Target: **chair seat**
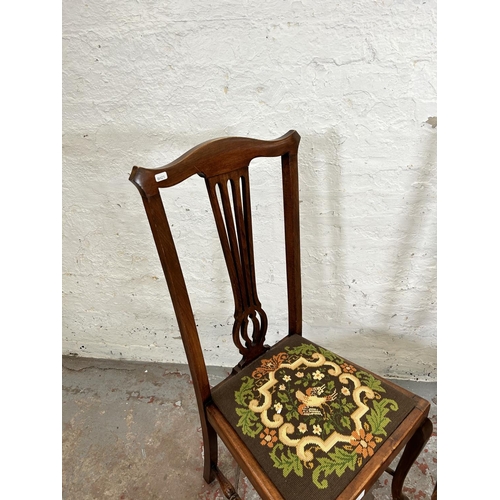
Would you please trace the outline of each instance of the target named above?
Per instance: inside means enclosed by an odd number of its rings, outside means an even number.
[[[330,500],[338,496],[370,460],[416,405],[415,400],[405,391],[351,362],[298,335],[293,335],[281,341],[262,356],[212,390],[213,401],[286,500],[303,500],[307,498]]]

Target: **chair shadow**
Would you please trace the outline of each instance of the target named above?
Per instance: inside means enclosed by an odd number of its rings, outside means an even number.
[[[435,225],[431,219],[433,213],[425,208],[431,193],[435,162],[437,134],[432,133],[423,162],[415,168],[417,176],[406,189],[411,195],[405,195],[405,211],[401,215],[402,222],[395,232],[404,235],[398,244],[393,269],[387,270],[386,289],[382,304],[377,305],[380,320],[374,325],[355,324],[349,306],[351,306],[347,292],[350,286],[349,271],[346,267],[346,257],[349,243],[343,230],[346,221],[343,189],[342,140],[336,130],[329,130],[326,134],[302,136],[301,146],[299,151],[300,177],[303,300],[305,326],[311,317],[313,326],[308,336],[314,341],[314,328],[328,328],[333,336],[351,333],[356,335],[355,345],[362,341],[367,348],[374,347],[370,354],[372,366],[387,365],[386,376],[400,378],[405,361],[411,361],[409,366],[421,363],[419,374],[411,370],[407,375],[435,380],[436,370],[429,365],[429,360],[437,358],[435,345],[419,340],[419,329],[429,321],[429,308],[435,308],[436,266],[426,268],[424,279],[413,269],[415,260],[419,257],[413,249],[423,247],[434,251],[436,238]],[[405,290],[402,284],[407,283],[412,292],[409,299],[402,296]],[[410,314],[413,326],[403,323]],[[422,249],[420,257],[430,259]],[[410,313],[403,315],[397,313],[402,309]],[[402,334],[412,329],[415,335]],[[382,344],[388,349],[379,349]],[[331,342],[340,345],[338,341]]]

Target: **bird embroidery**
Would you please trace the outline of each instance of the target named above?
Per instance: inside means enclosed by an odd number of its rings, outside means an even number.
[[[325,415],[324,405],[328,402],[334,401],[337,397],[337,393],[336,389],[332,394],[322,396],[326,385],[316,387],[310,387],[306,390],[306,394],[299,390],[295,392],[296,397],[301,403],[298,408],[298,412],[302,415],[306,416],[311,415]],[[326,405],[329,409],[328,405]]]

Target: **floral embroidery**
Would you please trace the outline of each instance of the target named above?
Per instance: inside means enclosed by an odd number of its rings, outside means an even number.
[[[377,446],[387,435],[386,429],[398,408],[397,402],[384,396],[385,390],[380,380],[368,373],[356,368],[331,352],[307,343],[293,347],[286,346],[284,351],[260,362],[261,366],[253,370],[252,376],[242,376],[240,389],[235,392],[236,412],[239,418],[237,426],[245,436],[258,440],[263,447],[272,449],[269,456],[273,466],[282,472],[285,479],[290,473],[302,477],[307,473],[312,485],[319,489],[328,488],[328,476],[334,473],[340,478],[347,470],[354,472],[373,456]]]
[[[274,371],[278,369],[285,359],[288,357],[286,353],[280,353],[275,355],[270,359],[260,361],[262,366],[253,371],[252,376],[254,378],[260,378],[269,373]]]
[[[373,456],[374,452],[373,449],[377,446],[371,433],[366,434],[365,430],[362,428],[358,431],[353,431],[352,434],[353,439],[351,439],[350,443],[352,446],[356,446],[355,453],[362,454],[363,458],[367,458],[367,456]]]
[[[319,435],[321,435],[322,431],[322,429],[320,425],[313,425],[313,433]]]
[[[344,372],[353,374],[356,373],[356,368],[349,364],[345,363],[344,363],[340,365],[342,366],[341,367]]]
[[[278,439],[276,435],[276,430],[271,430],[265,427],[264,432],[261,433],[259,437],[261,438],[261,445],[265,446],[266,445],[271,448],[272,448]]]

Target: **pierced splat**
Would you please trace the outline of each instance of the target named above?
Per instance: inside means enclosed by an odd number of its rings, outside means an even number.
[[[248,166],[235,171],[212,177],[206,178],[206,184],[225,258],[232,287],[235,304],[235,322],[233,326],[233,340],[243,357],[236,369],[243,367],[269,349],[264,344],[265,336],[267,329],[267,317],[257,296],[254,262],[252,228]]]

